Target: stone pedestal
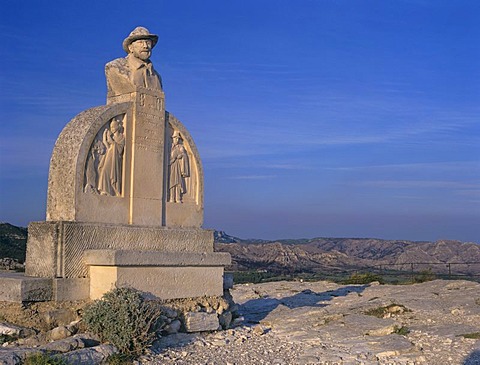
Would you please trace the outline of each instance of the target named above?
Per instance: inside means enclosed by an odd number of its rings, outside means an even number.
[[[32,222],[29,226],[29,230],[27,250],[26,276],[57,278],[79,278],[88,277],[88,268],[84,260],[84,252],[88,250],[105,249],[112,249],[116,250],[127,249],[140,251],[175,252],[192,252],[199,253],[204,252],[213,253],[213,231],[195,228],[146,227],[142,226],[71,222]]]
[[[230,264],[230,255],[223,253],[164,253],[153,251],[116,250],[90,250],[85,252],[84,262],[89,266],[90,282],[90,299],[98,299],[105,293],[117,286],[124,287],[134,287],[153,297],[164,299],[173,299],[190,297],[223,296],[223,266]]]

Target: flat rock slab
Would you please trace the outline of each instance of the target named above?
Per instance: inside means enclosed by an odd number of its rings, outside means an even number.
[[[352,314],[350,315],[346,315],[343,321],[344,326],[350,330],[350,331],[354,331],[362,335],[377,336],[386,336],[392,334],[395,330],[398,325],[394,320],[390,319],[377,318],[372,316],[365,315],[359,314]]]
[[[112,355],[118,352],[114,345],[106,344],[101,345],[89,348],[85,348],[63,354],[59,356],[69,364],[82,365],[95,365],[104,363],[107,358]]]
[[[28,328],[14,325],[9,323],[4,322],[0,322],[0,335],[3,335],[19,337],[23,337],[35,335],[37,333],[32,329]]]
[[[216,334],[204,334],[170,350],[161,352],[142,362],[146,364],[159,363],[173,365],[200,363],[227,363],[239,365],[260,364],[305,364],[424,365],[452,364],[474,365],[480,356],[480,340],[463,338],[460,334],[478,332],[480,327],[480,283],[437,280],[421,284],[397,286],[391,285],[342,285],[326,282],[277,282],[234,286],[232,293],[235,302],[240,304],[240,315],[245,318],[244,326]],[[402,310],[387,313],[389,318],[379,318],[365,314],[370,310],[392,305],[397,304]],[[264,329],[259,336],[248,328],[255,328],[259,322]],[[393,332],[405,326],[404,336]]]
[[[14,351],[10,350],[0,349],[0,364],[3,365],[14,365],[21,364],[23,357],[19,352]]]

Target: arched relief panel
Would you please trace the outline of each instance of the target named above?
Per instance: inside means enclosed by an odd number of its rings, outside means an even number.
[[[165,186],[166,207],[165,218],[165,225],[171,227],[200,227],[203,223],[203,171],[199,154],[192,137],[182,123],[171,114],[167,112],[166,117],[167,126],[166,131],[165,155],[166,159],[165,168],[166,173],[164,186]]]
[[[167,185],[166,197],[167,201],[173,203],[191,203],[198,204],[199,193],[198,188],[198,167],[195,161],[190,144],[185,140],[185,136],[178,130],[173,129],[169,124],[166,130],[166,139],[167,143],[166,150],[168,152],[167,169],[166,167],[167,175],[166,187]]]
[[[124,158],[125,146],[126,114],[124,113],[114,117],[101,127],[91,145],[86,161],[84,179],[84,192],[88,194],[123,197],[124,196],[125,174]]]
[[[122,103],[88,109],[75,117],[67,124],[58,137],[51,157],[47,198],[47,221],[74,221],[87,222],[128,223],[128,199],[124,199],[124,192],[128,190],[128,163],[131,153],[128,148],[131,136],[130,127],[128,122],[131,118],[131,102]],[[92,152],[101,157],[102,148],[98,142],[99,134],[103,134],[105,130],[109,130],[112,120],[121,120],[122,126],[122,136],[125,140],[121,164],[121,195],[104,195],[92,193],[86,185],[92,182],[92,166],[88,161],[92,156]],[[98,175],[100,159],[92,165]],[[98,176],[94,176],[95,184],[92,188],[98,189]]]

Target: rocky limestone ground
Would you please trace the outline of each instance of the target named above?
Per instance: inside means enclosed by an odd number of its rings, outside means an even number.
[[[237,285],[231,291],[235,301],[239,304],[243,322],[234,328],[226,331],[198,334],[178,334],[162,338],[138,362],[144,364],[215,364],[236,365],[271,364],[285,365],[296,364],[352,365],[357,364],[392,364],[469,365],[480,364],[480,284],[476,282],[435,280],[430,282],[412,285],[341,285],[328,282],[279,282]],[[469,334],[477,339],[463,337]]]

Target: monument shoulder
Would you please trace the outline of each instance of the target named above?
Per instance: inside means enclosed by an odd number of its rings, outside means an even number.
[[[130,71],[127,62],[126,58],[118,58],[108,62],[105,66],[105,72],[107,84],[107,97],[110,97],[135,91],[134,87],[130,80]]]
[[[118,58],[108,62],[105,66],[105,72],[114,71],[121,73],[125,74],[123,75],[128,75],[128,69],[127,60],[124,58]]]

